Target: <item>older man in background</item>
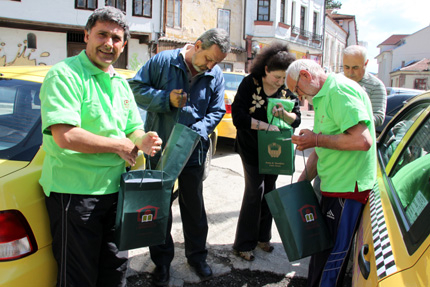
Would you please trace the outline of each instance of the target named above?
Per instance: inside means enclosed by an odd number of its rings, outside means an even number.
[[[372,104],[373,116],[375,127],[380,126],[384,123],[386,107],[387,98],[386,89],[382,81],[368,72],[366,72],[366,68],[369,61],[367,58],[367,51],[365,47],[357,45],[351,45],[344,50],[343,59],[343,67],[345,76],[357,82],[367,93]]]

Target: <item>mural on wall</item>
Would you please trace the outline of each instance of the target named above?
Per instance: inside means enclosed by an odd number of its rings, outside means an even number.
[[[42,62],[37,63],[37,61],[33,56],[33,59],[31,58],[32,54],[37,50],[35,49],[28,49],[28,42],[27,40],[23,40],[23,44],[19,43],[17,46],[17,52],[15,57],[12,61],[8,62],[7,63],[6,55],[4,55],[0,56],[0,66],[14,66],[23,65],[27,66],[46,65],[46,63]],[[50,56],[50,52],[42,52],[39,57],[48,57]],[[7,43],[2,42],[0,44],[0,54],[4,49]]]

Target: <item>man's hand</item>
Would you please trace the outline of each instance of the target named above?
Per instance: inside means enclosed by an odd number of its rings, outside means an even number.
[[[162,140],[155,131],[151,131],[146,133],[141,137],[139,138],[135,141],[137,147],[141,150],[146,154],[153,156],[159,151],[161,150]]]
[[[317,134],[308,129],[304,129],[300,131],[298,136],[296,135],[292,135],[292,143],[297,145],[297,149],[301,151],[305,150],[306,149],[311,148],[316,146],[316,140]]]
[[[173,107],[180,108],[184,107],[187,101],[187,94],[181,89],[175,89],[170,92],[170,102]]]
[[[124,139],[119,139],[119,146],[121,146],[120,150],[117,153],[118,155],[132,166],[134,166],[136,162],[136,159],[138,155],[138,148],[131,140],[127,138],[122,138]]]

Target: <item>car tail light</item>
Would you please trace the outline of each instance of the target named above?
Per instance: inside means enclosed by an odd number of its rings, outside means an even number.
[[[231,114],[231,107],[232,101],[230,99],[226,98],[224,99],[225,103],[226,113],[229,114]]]
[[[37,251],[37,244],[32,231],[27,221],[21,212],[14,210],[8,210],[6,211],[0,211],[0,261],[5,261],[18,259],[29,255]]]

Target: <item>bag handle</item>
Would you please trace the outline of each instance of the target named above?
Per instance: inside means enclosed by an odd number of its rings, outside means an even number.
[[[271,119],[270,124],[269,122],[266,131],[265,129],[266,133],[268,132],[271,125],[273,125],[272,122],[273,124],[273,120],[275,116],[274,115]],[[279,129],[281,134],[282,134],[282,130],[280,129]]]
[[[199,140],[200,146],[199,164],[200,165],[202,165],[203,161],[204,154],[203,153],[203,144],[200,136]],[[176,119],[176,123],[178,123],[180,115],[182,112],[182,108],[180,108],[177,114]],[[181,95],[181,98],[180,103],[182,103],[183,97],[185,93],[184,91]],[[189,97],[187,97],[187,101],[189,101]]]
[[[266,130],[267,133],[268,129],[269,131],[270,125],[274,125],[272,124],[275,117],[274,114],[271,118],[270,122]],[[281,120],[284,122],[286,122],[284,116],[284,115],[282,112],[280,119]],[[280,127],[279,129],[282,135],[282,130]]]
[[[176,123],[178,123],[180,115],[182,112],[182,108],[178,108],[178,112],[176,116]],[[181,98],[180,103],[182,103],[183,97],[185,92],[182,92],[181,94]],[[189,99],[187,96],[187,100]]]
[[[141,186],[145,177],[147,170],[152,171],[151,165],[150,162],[150,157],[152,156],[144,154],[145,159],[147,155],[147,159],[145,164],[147,168],[144,169],[143,175],[139,186]],[[163,169],[164,171],[163,162],[162,160],[163,156],[162,149],[160,149],[161,154],[160,158],[161,162],[161,178],[162,184],[164,179],[164,174]]]
[[[305,158],[304,151],[302,151],[302,155],[304,162],[304,166],[306,175],[306,179],[308,174],[307,170]],[[291,185],[293,182],[293,174],[291,177]],[[296,153],[297,147],[297,145],[294,151],[294,155]]]

